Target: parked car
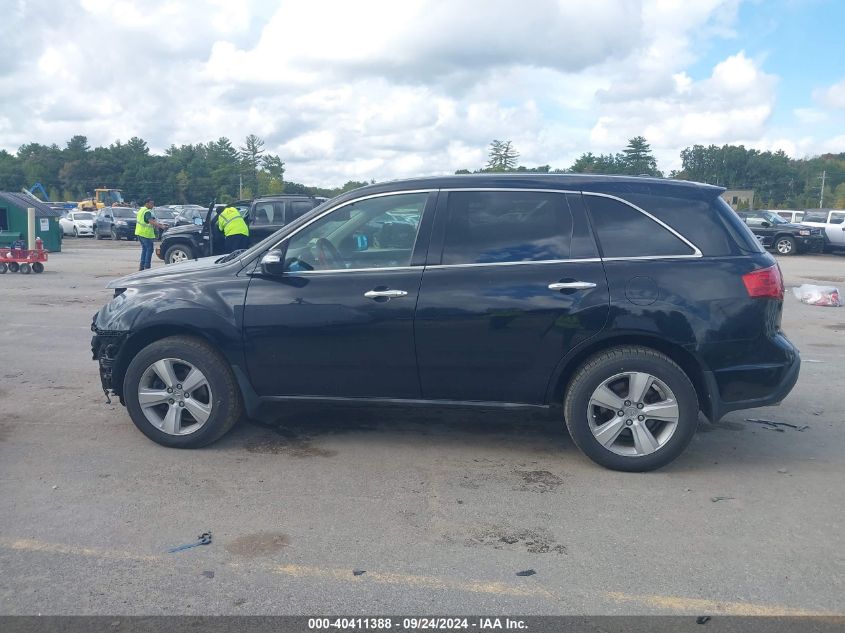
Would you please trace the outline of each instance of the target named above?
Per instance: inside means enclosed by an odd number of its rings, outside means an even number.
[[[845,249],[845,210],[809,210],[805,212],[803,224],[823,231],[826,239],[825,244],[825,250]]]
[[[115,297],[94,316],[92,347],[103,389],[118,395],[138,429],[161,445],[186,448],[204,446],[222,437],[242,416],[268,421],[293,402],[525,408],[561,416],[577,446],[595,462],[617,470],[645,471],[665,465],[680,455],[695,433],[700,411],[715,422],[730,411],[774,404],[785,398],[797,381],[801,355],[780,329],[784,286],[778,265],[720,196],[723,188],[679,181],[626,177],[522,174],[436,177],[372,185],[341,195],[288,224],[247,251],[149,270],[111,281]],[[392,233],[399,215],[413,220],[414,231],[359,240],[368,224]]]
[[[171,209],[167,207],[155,207],[153,210],[153,214],[155,218],[162,227],[155,227],[156,238],[160,239],[165,231],[176,225],[175,216],[176,218],[176,213]]]
[[[804,252],[822,252],[824,248],[824,237],[820,229],[802,224],[792,224],[773,211],[741,211],[737,213],[759,239],[762,245],[766,248],[772,249],[780,255],[788,256]]]
[[[137,210],[127,207],[103,207],[97,214],[94,223],[94,232],[97,240],[109,237],[116,242],[122,238],[128,241],[135,240],[135,230],[137,219]]]
[[[321,203],[314,197],[294,195],[279,195],[260,198],[253,201],[240,201],[232,204],[240,210],[250,228],[249,244],[254,244],[261,241],[288,223],[300,217]],[[217,228],[216,221],[217,213],[228,205],[219,205],[210,215],[207,208],[201,224],[194,224],[174,227],[165,233],[155,253],[167,263],[177,263],[203,256],[223,252],[223,237]]]
[[[93,228],[94,213],[86,211],[71,211],[66,216],[59,219],[59,223],[62,229],[64,235],[72,235],[75,237],[86,236],[90,236],[94,235]]]

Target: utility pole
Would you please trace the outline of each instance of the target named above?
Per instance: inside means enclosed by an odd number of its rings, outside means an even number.
[[[821,177],[821,187],[819,207],[820,209],[823,208],[824,190],[826,175],[826,170],[823,170],[823,173]]]

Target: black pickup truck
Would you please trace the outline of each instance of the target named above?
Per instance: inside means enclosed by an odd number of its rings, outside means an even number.
[[[779,255],[792,255],[804,252],[822,252],[825,244],[825,239],[823,231],[816,227],[790,223],[775,212],[766,210],[760,211],[740,211],[738,214],[765,248],[774,250]]]
[[[219,204],[210,205],[204,220],[195,217],[195,224],[178,226],[169,229],[164,233],[155,254],[167,263],[175,263],[222,253],[224,237],[217,227],[217,215],[224,207],[233,206],[239,209],[250,228],[249,241],[251,245],[264,239],[295,219],[303,215],[326,200],[325,198],[300,195],[277,195],[248,200],[237,201],[228,205]]]

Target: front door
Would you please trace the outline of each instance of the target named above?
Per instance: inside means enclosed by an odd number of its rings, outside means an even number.
[[[426,253],[428,236],[419,230],[424,213],[432,213],[435,193],[424,192],[372,197],[345,204],[312,221],[286,240],[286,272],[280,276],[254,275],[248,289],[244,311],[244,335],[247,363],[251,381],[259,396],[301,396],[416,399],[420,397],[413,332],[413,318],[422,272],[422,261],[413,266],[415,253]],[[383,230],[399,219],[411,230],[403,232],[404,239],[396,240],[397,231]],[[373,226],[381,227],[369,240],[360,237]]]
[[[430,253],[433,264],[426,267],[420,291],[415,326],[422,398],[438,400],[481,401],[543,404],[548,383],[562,357],[574,346],[600,331],[608,315],[608,289],[603,268],[590,232],[581,196],[552,192],[511,190],[507,191],[456,191],[440,194]]]

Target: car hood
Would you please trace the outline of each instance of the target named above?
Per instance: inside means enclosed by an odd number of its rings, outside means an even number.
[[[194,234],[199,235],[202,231],[202,226],[191,224],[175,226],[168,229],[166,233],[167,236],[182,235]],[[173,222],[172,220],[166,222]]]
[[[217,264],[216,262],[221,259],[222,255],[210,256],[191,261],[175,264],[169,264],[165,266],[138,272],[113,280],[107,284],[106,288],[124,288],[149,284],[154,284],[164,280],[172,281],[184,276],[193,276],[214,268],[231,264],[238,265],[241,261],[237,259],[227,264]]]

